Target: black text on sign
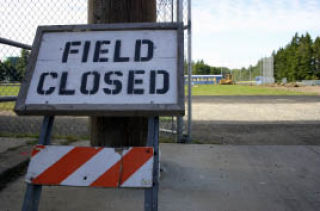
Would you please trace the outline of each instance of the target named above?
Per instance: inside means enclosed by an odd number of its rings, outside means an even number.
[[[83,32],[47,33],[43,35],[41,44],[34,72],[26,100],[26,104],[177,104],[177,33],[173,30],[155,30],[153,31],[115,31]]]

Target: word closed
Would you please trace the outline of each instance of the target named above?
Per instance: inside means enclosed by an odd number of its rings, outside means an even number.
[[[27,105],[74,104],[177,104],[177,79],[178,75],[177,62],[177,33],[173,30],[134,30],[132,31],[97,31],[75,32],[52,32],[43,34],[30,85],[27,93],[26,102]]]

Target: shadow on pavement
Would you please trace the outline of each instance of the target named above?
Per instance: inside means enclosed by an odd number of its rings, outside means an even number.
[[[320,145],[320,121],[286,121],[264,122],[230,121],[215,121],[193,120],[192,132],[195,143],[222,144],[247,144],[270,145],[298,145],[302,144],[313,145]],[[0,135],[38,135],[40,131],[42,117],[28,117],[6,116],[1,116],[0,121]],[[57,117],[54,126],[53,135],[62,136],[89,137],[89,122],[87,117]]]

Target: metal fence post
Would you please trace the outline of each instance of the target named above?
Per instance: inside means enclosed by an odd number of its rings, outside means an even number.
[[[177,116],[177,141],[178,143],[182,143],[183,142],[182,137],[183,139],[183,117],[181,116]],[[177,0],[177,21],[178,23],[183,22],[183,0]]]
[[[188,41],[187,46],[188,44],[188,58],[187,56],[188,64],[188,127],[187,125],[188,135],[187,142],[191,142],[192,138],[192,85],[191,81],[192,75],[192,44],[191,25],[191,0],[188,0],[188,30],[187,28],[188,38],[187,36]]]

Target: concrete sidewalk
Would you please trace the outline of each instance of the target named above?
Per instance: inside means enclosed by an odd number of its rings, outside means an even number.
[[[39,141],[35,138],[20,138],[4,137],[0,137],[0,191],[10,182],[14,180],[22,174],[23,175],[29,161],[30,156],[33,145]],[[53,144],[57,144],[66,143],[66,141],[58,139],[53,141]]]
[[[6,183],[7,183],[13,180],[22,173],[27,166],[32,146],[31,143],[33,143],[35,139],[25,138],[18,138],[20,139],[12,138],[0,137],[0,190],[5,187]]]
[[[161,165],[164,170],[161,175],[159,198],[159,210],[176,211],[204,211],[208,210],[261,211],[303,210],[305,211],[320,210],[320,146],[305,146],[291,145],[287,146],[265,145],[193,145],[161,144]],[[44,187],[40,204],[40,210],[118,210],[143,210],[143,190],[111,189],[99,189],[64,187]],[[25,190],[24,178],[20,178],[15,182],[10,184],[0,192],[0,202],[1,210],[20,210]],[[83,141],[80,145],[85,145],[88,143]]]

